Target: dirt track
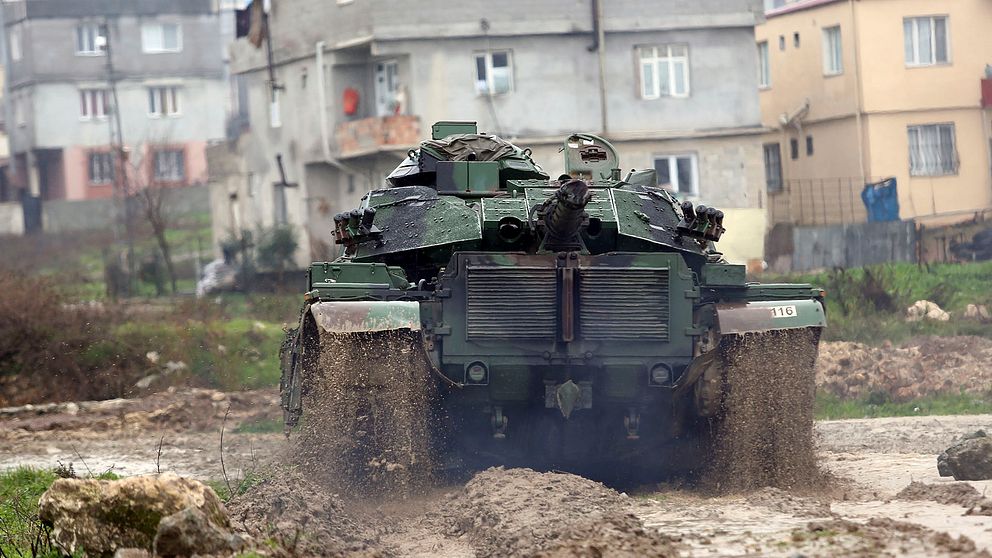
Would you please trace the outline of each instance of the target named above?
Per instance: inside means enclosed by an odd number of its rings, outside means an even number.
[[[324,512],[328,536],[321,548],[372,554],[438,556],[488,556],[511,550],[517,554],[590,555],[593,548],[612,549],[607,555],[660,555],[727,556],[755,553],[784,556],[854,554],[967,555],[992,550],[992,516],[966,515],[966,506],[936,502],[943,499],[934,489],[916,490],[913,501],[894,498],[913,481],[943,485],[952,484],[936,475],[935,455],[961,434],[992,426],[992,416],[924,417],[821,422],[817,424],[819,460],[836,479],[827,486],[810,486],[792,494],[770,488],[738,496],[712,496],[672,486],[645,487],[627,495],[571,475],[514,470],[490,470],[464,486],[442,487],[425,496],[401,502],[345,504],[328,494],[318,511],[299,494],[306,486],[289,479],[265,489],[280,498],[296,498],[304,517],[317,526]],[[77,470],[99,472],[110,468],[127,475],[155,472],[157,468],[203,479],[221,479],[219,429],[229,407],[224,458],[230,477],[257,463],[268,463],[291,450],[280,434],[235,434],[238,424],[278,418],[275,392],[228,394],[199,390],[163,394],[140,400],[81,404],[0,413],[0,469],[18,465],[51,466],[72,461]],[[992,481],[971,483],[981,493],[992,493]],[[975,544],[957,539],[964,534]]]

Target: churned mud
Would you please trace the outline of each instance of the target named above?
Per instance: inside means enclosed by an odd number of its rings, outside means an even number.
[[[354,496],[319,482],[328,469],[318,453],[297,466],[298,439],[285,440],[281,433],[250,432],[254,427],[279,420],[278,398],[273,391],[230,394],[197,390],[181,390],[142,399],[0,410],[0,468],[25,464],[47,467],[72,462],[77,470],[101,472],[109,468],[126,475],[163,471],[223,482],[219,429],[225,423],[224,468],[233,482],[250,472],[264,479],[229,504],[233,525],[255,538],[274,540],[300,555],[419,556],[461,557],[507,555],[560,556],[737,556],[749,553],[766,556],[987,556],[992,546],[992,516],[983,515],[985,497],[992,494],[992,481],[954,482],[936,475],[936,454],[963,434],[992,425],[992,416],[918,417],[818,422],[813,429],[817,461],[830,483],[815,475],[802,485],[714,491],[677,485],[647,485],[627,494],[574,475],[518,469],[488,469],[463,484],[437,485],[413,492]]]

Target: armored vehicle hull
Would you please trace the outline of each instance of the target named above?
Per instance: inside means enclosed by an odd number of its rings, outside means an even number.
[[[299,327],[291,333],[283,355],[282,399],[290,429],[305,415],[303,429],[321,440],[310,445],[333,447],[337,470],[357,485],[375,489],[409,485],[448,467],[474,468],[496,463],[571,470],[602,477],[681,471],[721,470],[729,476],[774,484],[794,482],[798,460],[781,458],[787,452],[811,453],[813,365],[820,330],[825,324],[821,290],[805,285],[763,285],[746,282],[743,266],[727,264],[713,246],[723,233],[723,212],[678,201],[647,172],[620,179],[615,151],[603,139],[576,133],[565,142],[566,174],[552,182],[524,151],[499,139],[474,132],[426,141],[391,175],[389,187],[366,194],[360,209],[335,217],[335,235],[343,250],[339,260],[312,264]]]

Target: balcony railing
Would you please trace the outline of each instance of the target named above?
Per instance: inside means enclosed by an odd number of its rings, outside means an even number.
[[[339,157],[351,157],[374,153],[386,149],[399,149],[415,146],[420,140],[420,126],[418,117],[411,115],[392,115],[394,116],[374,117],[339,123],[336,129],[336,138]]]
[[[769,220],[771,224],[787,223],[797,225],[819,225],[861,223],[867,221],[867,213],[860,195],[866,182],[859,177],[846,178],[790,179],[783,181],[780,188],[768,190],[768,208]],[[880,182],[882,179],[867,179],[869,183]]]

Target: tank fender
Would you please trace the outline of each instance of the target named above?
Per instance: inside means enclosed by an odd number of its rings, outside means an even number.
[[[721,335],[754,333],[777,330],[784,330],[815,327],[822,328],[826,326],[826,317],[821,301],[813,299],[761,301],[720,303],[714,305],[717,322],[717,328]]]
[[[412,301],[328,301],[311,303],[309,310],[320,330],[327,333],[343,333],[374,332],[406,329],[418,332],[421,328],[420,307],[418,302]]]

